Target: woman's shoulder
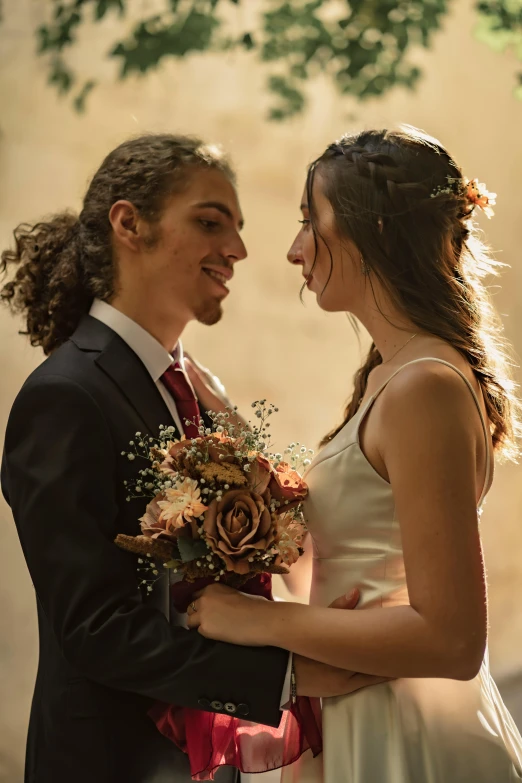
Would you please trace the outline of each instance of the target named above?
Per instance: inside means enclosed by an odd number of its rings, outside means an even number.
[[[450,362],[434,357],[419,357],[404,365],[396,371],[386,384],[386,397],[391,400],[402,401],[408,405],[414,398],[423,403],[431,400],[435,403],[444,404],[448,402],[447,397],[460,396],[461,392],[468,400],[470,393],[466,380],[474,387],[470,377],[471,371]]]
[[[379,365],[370,373],[368,384],[370,394],[376,394],[385,389],[389,397],[394,389],[397,395],[415,396],[428,394],[439,391],[450,392],[461,387],[469,394],[466,381],[470,384],[476,394],[480,395],[480,386],[469,363],[459,351],[438,338],[432,338],[418,345],[417,351],[396,361]]]
[[[379,366],[373,373],[369,383],[369,392],[379,397],[380,421],[386,427],[392,422],[419,422],[426,419],[442,422],[451,422],[462,416],[468,417],[471,408],[478,404],[484,414],[480,386],[469,363],[457,350],[442,341],[434,340],[418,347],[416,353],[412,354],[400,363]]]
[[[474,377],[471,368],[462,360],[458,362],[446,360],[439,357],[420,357],[403,366],[388,382],[380,401],[380,419],[383,429],[394,435],[400,432],[412,439],[447,435],[450,440],[460,434],[476,432],[479,437],[482,429],[478,419],[474,421],[472,411],[477,409],[477,404],[484,415],[478,383]]]

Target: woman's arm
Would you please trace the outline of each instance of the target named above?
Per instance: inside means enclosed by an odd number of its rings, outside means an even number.
[[[238,595],[209,590],[198,602],[200,633],[227,641],[280,646],[309,658],[357,672],[390,677],[445,677],[466,680],[476,675],[483,657],[487,627],[485,580],[477,518],[477,453],[484,460],[483,432],[473,399],[461,379],[450,369],[438,366],[408,368],[389,385],[381,404],[382,456],[393,490],[397,517],[400,523],[410,605],[345,612],[290,603],[255,602]],[[482,477],[485,467],[481,464],[478,472]],[[220,602],[229,606],[220,611]]]

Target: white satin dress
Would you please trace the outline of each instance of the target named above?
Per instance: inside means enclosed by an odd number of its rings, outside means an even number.
[[[436,679],[402,679],[366,688],[346,697],[323,699],[323,753],[314,760],[309,753],[282,772],[282,783],[510,783],[522,780],[522,740],[511,716],[504,705],[489,670],[487,651],[480,672],[472,681]],[[314,544],[314,565],[310,604],[326,606],[353,586],[361,588],[360,608],[379,599],[383,607],[408,604],[401,537],[390,484],[377,474],[365,457],[359,443],[360,425],[391,377],[317,456],[307,471],[306,478],[310,491],[304,510]],[[481,408],[472,385],[458,369],[440,359],[420,359],[407,364],[428,360],[447,364],[459,374],[470,389],[480,414],[486,438],[489,465],[490,442]],[[489,468],[484,487],[489,484]]]

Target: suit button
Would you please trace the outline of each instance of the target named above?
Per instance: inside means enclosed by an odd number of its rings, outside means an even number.
[[[229,703],[225,703],[224,707],[226,711],[230,714],[232,714],[236,713],[237,709],[236,705],[234,703],[228,702]]]
[[[209,700],[205,698],[202,698],[198,699],[198,704],[203,710],[207,710],[207,711],[211,708],[211,704]]]
[[[218,711],[222,710],[223,708],[223,704],[220,700],[215,700],[211,702],[210,706],[211,706],[213,710]]]
[[[248,705],[244,704],[239,704],[236,709],[237,713],[242,716],[246,716],[248,715],[250,711]]]

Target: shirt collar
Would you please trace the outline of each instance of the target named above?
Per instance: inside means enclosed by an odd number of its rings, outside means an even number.
[[[179,363],[181,367],[185,370],[184,361],[184,354],[183,347],[181,341],[178,341],[172,352],[172,360],[177,363]]]
[[[181,341],[174,347],[171,354],[148,332],[133,320],[106,302],[95,299],[91,307],[89,314],[109,327],[125,341],[143,363],[155,383],[156,383],[173,362],[179,362],[183,368],[184,358]]]

